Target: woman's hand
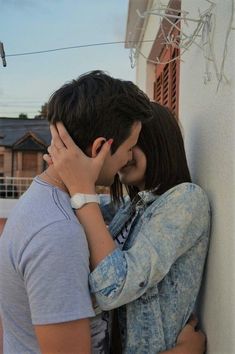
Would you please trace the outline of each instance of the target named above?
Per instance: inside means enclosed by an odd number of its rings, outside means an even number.
[[[113,141],[106,141],[103,145],[100,151],[96,157],[91,158],[85,155],[74,142],[61,122],[55,124],[57,125],[51,125],[50,128],[52,136],[51,144],[48,149],[50,156],[44,155],[44,160],[51,164],[52,162],[56,171],[66,186],[70,194],[80,193],[95,194],[95,183],[97,180],[105,159],[110,150],[111,142]]]
[[[96,139],[91,148],[91,152],[95,157],[91,158],[87,156],[78,148],[69,135],[62,123],[57,123],[56,126],[52,125],[51,128],[52,140],[51,145],[48,149],[54,168],[66,186],[71,196],[77,193],[91,194],[95,194],[95,185],[105,159],[110,150],[112,140],[107,141],[101,146],[100,142],[106,141],[102,137]],[[116,248],[116,246],[106,226],[99,207],[96,203],[89,203],[76,210],[76,214],[80,223],[82,224],[86,235],[90,252],[90,264],[92,270],[108,255]],[[48,156],[43,158],[49,162]],[[101,150],[97,153],[96,147]],[[97,146],[97,141],[99,141]]]

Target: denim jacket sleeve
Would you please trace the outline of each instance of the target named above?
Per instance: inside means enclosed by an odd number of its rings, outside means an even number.
[[[115,308],[132,301],[136,299],[146,292],[146,290],[162,280],[178,257],[184,254],[199,240],[203,237],[208,238],[210,218],[210,210],[208,200],[201,188],[193,184],[185,183],[173,188],[155,201],[147,210],[151,208],[148,214],[144,219],[138,234],[131,248],[125,251],[117,249],[100,262],[100,264],[94,269],[89,278],[91,290],[95,294],[100,307],[105,310]]]

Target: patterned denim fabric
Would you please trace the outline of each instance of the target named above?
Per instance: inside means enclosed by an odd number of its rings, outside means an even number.
[[[201,188],[194,184],[184,183],[169,190],[161,196],[156,196],[150,192],[139,192],[140,199],[136,206],[138,210],[127,240],[122,251],[117,249],[104,259],[90,275],[90,286],[101,308],[106,310],[119,307],[118,312],[122,337],[123,353],[134,354],[155,354],[174,346],[179,332],[185,324],[194,308],[200,285],[208,246],[210,223],[210,209],[207,197]],[[132,213],[133,205],[128,201],[116,214],[110,225],[110,231],[114,238],[119,232]]]

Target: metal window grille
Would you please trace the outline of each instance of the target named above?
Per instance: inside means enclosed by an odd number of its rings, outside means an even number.
[[[4,176],[6,177],[0,177],[0,198],[15,199],[19,198],[28,188],[32,182],[33,178],[25,177],[8,177]]]

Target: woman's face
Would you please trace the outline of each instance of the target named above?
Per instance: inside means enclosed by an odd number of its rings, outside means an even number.
[[[145,176],[147,161],[146,157],[142,150],[137,146],[135,146],[132,150],[133,156],[132,160],[127,163],[127,165],[122,168],[118,173],[120,180],[123,184],[136,186],[140,191],[145,189]]]

